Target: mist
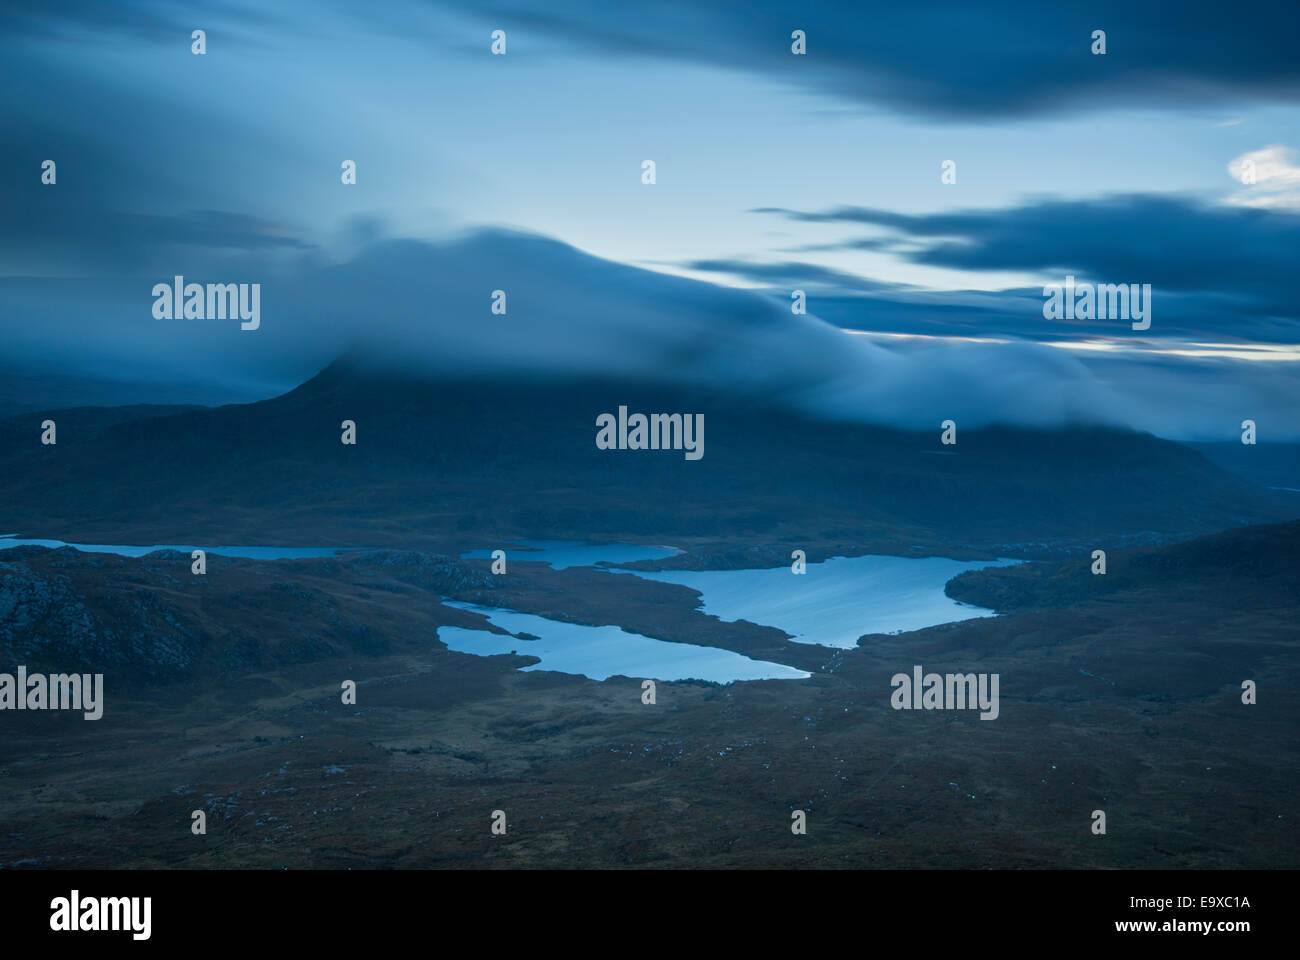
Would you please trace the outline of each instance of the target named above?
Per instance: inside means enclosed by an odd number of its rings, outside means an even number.
[[[883,345],[773,302],[770,296],[611,262],[540,235],[491,228],[437,240],[378,239],[337,263],[314,251],[277,261],[250,253],[227,257],[191,250],[164,273],[108,280],[5,280],[2,286],[12,322],[4,359],[61,373],[208,387],[215,396],[266,397],[292,388],[346,352],[357,351],[430,376],[487,378],[613,376],[762,394],[817,416],[913,429],[935,428],[947,418],[972,427],[996,422],[1041,427],[1087,422],[1124,426],[1176,439],[1230,439],[1241,419],[1255,419],[1270,438],[1281,438],[1295,378],[1275,368],[1260,377],[1258,363],[1223,361],[1207,364],[1166,357],[1082,359],[1066,351],[1033,343],[906,340]],[[176,274],[187,282],[261,283],[261,329],[242,332],[237,320],[154,319],[150,289]],[[493,291],[505,292],[505,315],[492,314]],[[870,328],[869,309],[858,324]]]

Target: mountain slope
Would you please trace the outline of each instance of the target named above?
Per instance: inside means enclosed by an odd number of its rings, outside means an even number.
[[[35,436],[7,445],[0,463],[0,530],[103,542],[234,542],[347,545],[479,545],[521,536],[616,538],[673,537],[685,542],[782,540],[829,549],[859,546],[1036,553],[1046,545],[1169,539],[1297,516],[1292,500],[1229,474],[1186,447],[1143,434],[1085,426],[1050,431],[1002,427],[961,429],[956,447],[940,445],[938,428],[924,435],[862,424],[819,421],[781,408],[771,398],[647,382],[519,380],[509,382],[426,378],[348,357],[284,396],[261,402],[108,423],[93,431],[61,432],[58,446],[40,447]],[[598,450],[596,417],[622,406],[634,412],[704,413],[704,458],[688,462],[681,451]],[[357,423],[357,445],[339,442],[343,420]]]

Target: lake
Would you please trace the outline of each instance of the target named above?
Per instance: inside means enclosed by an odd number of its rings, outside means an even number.
[[[57,540],[35,539],[23,539],[12,537],[0,538],[0,550],[21,546],[39,546],[52,548],[71,547],[83,552],[107,553],[130,557],[140,557],[159,550],[173,550],[188,554],[199,548],[210,554],[233,557],[264,560],[316,558],[336,556],[343,551],[338,548],[301,548],[254,546],[230,546],[202,547],[182,545],[161,545],[141,546],[69,543]]]
[[[483,656],[514,653],[539,657],[540,663],[519,668],[525,670],[550,670],[603,680],[616,675],[664,681],[696,679],[726,684],[737,681],[767,679],[805,679],[810,673],[780,664],[756,660],[728,650],[658,640],[627,632],[616,626],[590,626],[557,621],[531,614],[443,599],[445,605],[483,614],[494,624],[514,633],[531,633],[540,639],[532,640],[453,626],[438,627],[437,636],[451,650]]]
[[[796,641],[841,648],[855,648],[858,637],[870,633],[900,633],[936,625],[993,615],[991,610],[952,600],[943,592],[947,581],[967,570],[1018,564],[1019,559],[960,561],[937,557],[921,558],[871,555],[847,558],[837,557],[806,565],[806,573],[795,575],[789,566],[768,569],[628,571],[611,568],[611,572],[684,585],[700,592],[703,612],[727,621],[745,620],[783,630]],[[647,546],[622,543],[601,544],[553,540],[533,540],[504,545],[508,560],[542,561],[557,569],[665,558],[682,552],[670,546]],[[465,558],[488,559],[492,550],[477,550],[461,555]]]
[[[898,633],[940,624],[993,615],[993,611],[952,600],[943,592],[946,582],[964,571],[1018,564],[1018,560],[1003,559],[967,562],[940,558],[915,558],[869,555],[849,558],[837,557],[806,565],[806,573],[795,575],[789,566],[768,569],[710,570],[625,571],[643,578],[684,585],[700,592],[703,612],[727,621],[745,620],[782,629],[796,641],[842,648],[855,648],[859,636],[869,633]]]

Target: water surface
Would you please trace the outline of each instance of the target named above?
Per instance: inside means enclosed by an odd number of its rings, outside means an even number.
[[[504,609],[446,600],[446,605],[483,614],[494,624],[514,633],[527,633],[538,637],[537,641],[453,626],[438,627],[437,636],[451,650],[483,656],[514,653],[539,657],[540,663],[519,668],[523,670],[550,670],[602,680],[614,675],[665,681],[696,679],[722,683],[762,679],[805,679],[811,674],[786,665],[752,659],[723,649],[662,641],[632,633],[615,626],[592,626],[569,623]]]
[[[302,548],[263,546],[228,546],[206,547],[183,545],[156,545],[146,546],[67,543],[61,540],[6,538],[0,538],[0,550],[20,546],[39,546],[52,548],[71,547],[82,552],[107,553],[129,557],[140,557],[152,552],[163,550],[173,550],[188,554],[197,549],[202,549],[208,554],[260,560],[295,559],[331,557],[343,552],[343,548]]]
[[[941,558],[913,558],[870,555],[850,558],[838,557],[806,565],[806,574],[794,574],[789,566],[772,569],[636,571],[627,572],[648,579],[684,585],[701,592],[703,612],[727,621],[745,620],[782,629],[796,641],[852,649],[862,634],[905,632],[939,624],[993,615],[991,610],[952,600],[943,592],[946,582],[964,571],[1020,563],[1009,559],[967,562]]]

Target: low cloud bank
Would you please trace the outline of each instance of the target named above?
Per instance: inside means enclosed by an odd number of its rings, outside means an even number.
[[[932,430],[949,417],[968,427],[999,422],[1047,427],[1078,421],[1121,425],[1182,439],[1233,439],[1241,419],[1255,419],[1270,440],[1300,435],[1290,415],[1298,387],[1291,363],[1200,362],[1160,356],[1141,359],[1089,358],[1029,342],[987,343],[915,340],[881,344],[775,302],[770,297],[604,261],[549,238],[500,230],[485,230],[437,242],[398,240],[376,241],[346,263],[324,263],[315,252],[273,270],[253,252],[217,260],[195,251],[173,269],[189,282],[261,283],[261,326],[242,332],[237,319],[154,319],[150,288],[172,276],[70,281],[0,280],[13,322],[5,356],[28,363],[57,362],[62,373],[214,384],[214,388],[272,393],[292,387],[349,349],[360,349],[438,376],[494,377],[603,375],[705,384],[750,393],[759,391],[821,416]],[[505,292],[505,315],[491,312],[497,290]],[[869,300],[861,326],[871,328]]]

